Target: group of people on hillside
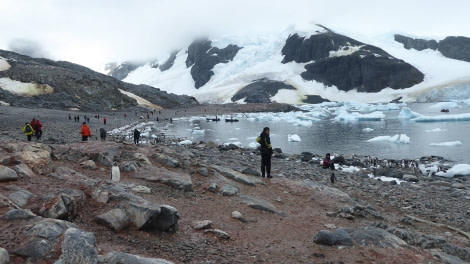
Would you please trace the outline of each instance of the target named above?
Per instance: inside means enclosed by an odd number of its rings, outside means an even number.
[[[37,138],[38,140],[41,139],[42,135],[42,128],[43,126],[41,122],[35,118],[33,118],[33,119],[30,123],[26,122],[22,130],[25,135],[27,136],[27,140],[30,142],[33,136]]]

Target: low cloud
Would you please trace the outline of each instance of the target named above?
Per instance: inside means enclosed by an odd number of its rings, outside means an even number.
[[[32,40],[24,39],[14,39],[12,40],[11,40],[8,46],[8,50],[24,55],[36,58],[46,58],[48,57],[48,53],[44,51],[40,44]]]

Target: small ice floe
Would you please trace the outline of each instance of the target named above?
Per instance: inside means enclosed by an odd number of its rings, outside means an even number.
[[[365,132],[370,132],[374,130],[374,129],[368,127],[361,130]]]
[[[457,147],[462,145],[462,142],[460,141],[451,141],[447,142],[435,143],[430,143],[431,146],[442,146],[453,147]]]
[[[437,109],[441,109],[456,108],[460,108],[461,106],[456,102],[438,102],[440,103],[436,103],[430,106],[430,108]]]
[[[362,114],[358,112],[353,112],[349,113],[346,109],[341,109],[337,111],[338,115],[334,118],[337,121],[380,121],[384,119],[385,118],[385,114],[383,112],[379,111],[371,112],[373,113]]]
[[[446,130],[447,129],[436,128],[434,129],[430,129],[424,131],[426,132],[445,132]]]
[[[249,143],[248,147],[251,148],[257,148],[261,145],[260,144],[256,142],[253,142]]]
[[[300,136],[296,134],[289,134],[288,137],[288,141],[291,142],[301,142]]]
[[[194,129],[192,132],[193,135],[201,135],[205,134],[205,130],[203,129]]]
[[[410,142],[410,138],[405,134],[397,134],[393,136],[379,136],[368,140],[368,142],[378,142],[382,141],[389,142],[398,143],[407,144]]]
[[[458,121],[470,121],[470,113],[464,113],[460,114],[453,114],[449,115],[447,114],[443,115],[431,116],[421,116],[411,119],[412,121],[419,122],[439,122]]]
[[[411,109],[407,107],[403,107],[401,111],[398,115],[398,118],[403,119],[407,119],[407,120],[415,118],[422,116],[422,114],[412,111]]]
[[[182,145],[191,145],[193,142],[190,140],[184,140],[182,141],[181,141],[177,144]]]
[[[445,177],[451,178],[457,175],[470,175],[470,165],[468,164],[457,164],[455,165],[446,171],[440,171],[435,174],[436,176]]]
[[[227,140],[232,141],[237,141],[239,139],[237,138],[230,138]]]

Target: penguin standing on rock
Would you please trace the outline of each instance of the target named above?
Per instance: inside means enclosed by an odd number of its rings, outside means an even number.
[[[336,180],[336,177],[334,173],[332,173],[330,177],[330,180],[332,184],[334,184]]]
[[[111,181],[114,182],[119,182],[120,180],[120,170],[118,166],[116,161],[114,161],[111,170]]]

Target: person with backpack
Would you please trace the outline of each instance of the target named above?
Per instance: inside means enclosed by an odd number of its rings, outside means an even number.
[[[105,141],[107,135],[107,131],[103,128],[100,128],[100,135],[101,141]]]
[[[138,145],[137,144],[139,143],[140,135],[140,130],[139,132],[136,128],[134,131],[134,144]]]
[[[32,135],[34,134],[34,130],[31,125],[27,122],[26,122],[22,130],[23,133],[27,136],[27,140],[30,141],[31,141]]]
[[[271,173],[271,158],[273,154],[273,151],[271,143],[269,133],[270,135],[270,131],[269,127],[265,127],[260,135],[256,140],[260,145],[261,159],[261,167],[262,177],[263,177],[272,178]]]
[[[87,126],[86,122],[83,122],[81,129],[82,141],[87,141],[89,136],[91,136],[91,132],[89,127]]]
[[[38,120],[36,120],[35,127],[33,128],[35,131],[35,135],[38,140],[40,140],[42,136],[42,126],[43,126],[41,122]]]

